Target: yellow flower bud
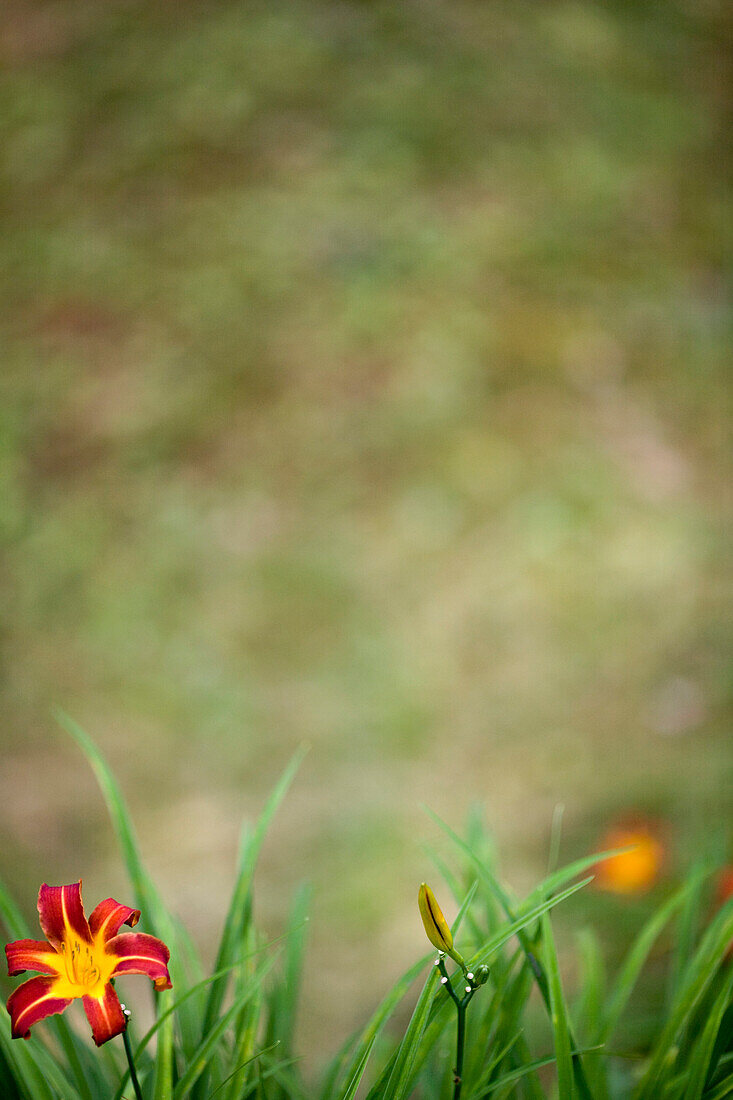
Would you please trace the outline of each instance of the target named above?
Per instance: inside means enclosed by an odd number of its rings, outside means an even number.
[[[441,952],[447,954],[460,966],[465,970],[465,963],[462,956],[453,946],[453,936],[434,895],[428,884],[422,883],[419,890],[418,901],[421,916],[427,937],[432,944]]]
[[[421,916],[427,937],[432,944],[440,951],[446,953],[451,953],[453,946],[453,938],[449,927],[437,902],[432,890],[426,883],[422,883],[419,890],[418,901]]]

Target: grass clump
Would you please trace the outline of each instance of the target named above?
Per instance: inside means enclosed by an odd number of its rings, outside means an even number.
[[[604,1100],[722,1100],[733,1091],[733,898],[705,917],[705,894],[711,868],[697,867],[654,911],[632,942],[616,975],[607,976],[598,939],[583,929],[573,981],[567,978],[565,952],[556,950],[555,909],[589,884],[593,865],[619,852],[596,853],[552,872],[523,899],[515,898],[499,880],[486,836],[474,820],[465,839],[440,822],[455,851],[455,861],[441,868],[459,912],[449,928],[431,890],[421,887],[420,898],[425,930],[440,952],[417,960],[386,994],[366,1024],[323,1069],[319,1080],[306,1079],[299,1062],[297,1012],[308,903],[307,891],[297,894],[284,936],[268,942],[254,920],[253,884],[258,855],[269,825],[299,765],[297,756],[288,766],[254,828],[244,828],[235,882],[212,973],[205,975],[199,955],[183,927],[168,910],[143,865],[130,818],[116,780],[94,744],[80,728],[63,716],[61,720],[85,753],[102,787],[143,924],[168,943],[173,988],[156,997],[156,1019],[142,1036],[132,1020],[123,1044],[111,1043],[95,1052],[63,1015],[39,1023],[27,1043],[12,1040],[9,1012],[0,1007],[0,1093],[11,1100],[198,1100],[402,1100],[484,1100],[502,1098]],[[633,1044],[617,1041],[634,1013],[635,991],[654,952],[668,970],[664,1003]],[[9,938],[24,939],[32,934],[7,891],[0,887],[0,917]],[[428,972],[409,1014],[414,982]]]

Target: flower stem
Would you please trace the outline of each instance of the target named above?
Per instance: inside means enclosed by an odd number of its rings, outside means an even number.
[[[465,1037],[466,1004],[465,999],[457,1003],[457,1042],[453,1100],[460,1100],[462,1084],[463,1064]]]
[[[135,1068],[132,1050],[128,1034],[127,1027],[122,1033],[123,1041],[128,1063],[131,1082],[135,1092],[136,1100],[143,1100],[143,1096]],[[128,1020],[130,1013],[124,1010]]]
[[[457,1019],[456,1060],[454,1072],[454,1083],[453,1100],[460,1100],[461,1095],[465,1038],[466,1008],[477,988],[469,978],[470,986],[466,987],[465,995],[459,999],[454,991],[449,977],[446,971],[444,957],[440,954],[437,964],[443,979],[442,983],[456,1007]]]

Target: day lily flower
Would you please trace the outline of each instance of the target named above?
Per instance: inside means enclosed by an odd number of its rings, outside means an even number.
[[[50,1015],[64,1011],[73,999],[81,998],[97,1047],[126,1030],[127,1020],[111,980],[122,974],[147,974],[158,990],[172,988],[168,970],[169,950],[162,941],[151,935],[140,933],[118,933],[123,923],[135,927],[141,912],[108,898],[97,905],[87,922],[83,907],[80,882],[54,887],[43,884],[39,890],[38,909],[41,928],[48,942],[26,939],[7,944],[5,948],[10,977],[31,969],[44,976],[29,979],[11,993],[7,1005],[11,1020],[13,1038],[29,1038],[31,1026]]]
[[[418,902],[420,913],[426,934],[430,942],[441,952],[448,955],[463,968],[464,962],[462,957],[453,946],[453,936],[432,890],[426,883],[422,883],[419,889]]]
[[[650,889],[658,879],[665,857],[665,850],[659,835],[659,828],[652,822],[645,819],[637,819],[611,827],[604,835],[600,844],[603,849],[611,849],[629,847],[630,850],[604,860],[597,866],[595,883],[597,887],[610,892],[625,895],[641,894]]]

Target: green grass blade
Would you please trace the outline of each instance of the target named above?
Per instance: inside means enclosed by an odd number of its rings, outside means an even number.
[[[412,1086],[412,1073],[417,1051],[421,1043],[428,1021],[435,993],[439,988],[440,975],[437,968],[433,968],[420,996],[399,1049],[384,1091],[384,1100],[402,1100],[407,1097]]]
[[[359,1033],[352,1033],[345,1041],[324,1069],[318,1093],[320,1100],[330,1100],[337,1092],[337,1083],[342,1082],[345,1076],[349,1079],[345,1072],[345,1068],[349,1054],[356,1046],[359,1037]]]
[[[234,999],[233,1003],[204,1037],[192,1058],[188,1060],[185,1071],[178,1081],[172,1093],[173,1100],[182,1100],[208,1067],[211,1060],[216,1054],[221,1038],[239,1014],[247,1001],[252,996],[274,964],[274,958],[269,958],[261,965],[253,982]]]
[[[683,1100],[701,1100],[706,1084],[715,1072],[717,1063],[714,1054],[719,1033],[726,1013],[730,1007],[733,994],[733,970],[731,970],[709,1012],[702,1032],[699,1036],[687,1065],[688,1080]]]
[[[658,1038],[655,1048],[637,1094],[637,1100],[653,1100],[658,1094],[658,1085],[667,1061],[668,1055],[685,1024],[714,978],[717,967],[724,956],[733,935],[733,899],[730,899],[715,915],[703,936],[697,951],[682,975],[677,995]]]
[[[649,919],[642,929],[624,961],[622,968],[606,1003],[601,1027],[593,1039],[600,1043],[607,1043],[612,1036],[622,1016],[643,967],[655,942],[673,915],[685,901],[695,883],[687,882],[668,899]]]
[[[553,1030],[559,1096],[564,1099],[573,1097],[573,1063],[567,1013],[552,930],[549,917],[546,913],[542,919],[542,940],[545,970],[548,978],[551,1018]]]
[[[596,936],[588,930],[584,930],[579,937],[579,945],[583,974],[583,983],[579,1005],[573,1015],[579,1026],[581,1037],[586,1041],[594,1042],[603,1025],[606,983],[603,956]],[[586,1057],[584,1067],[590,1090],[595,1100],[609,1100],[605,1060],[597,1054]]]
[[[184,1003],[206,988],[211,982],[222,975],[216,972],[214,974],[202,979],[177,998],[165,1011],[160,1014],[145,1034],[138,1042],[134,1048],[133,1055],[136,1065],[150,1042],[170,1016],[179,1011]],[[116,1093],[114,1095],[113,1100],[121,1100],[130,1072],[126,1071]],[[261,949],[241,959],[237,960],[228,967],[226,971],[231,971],[242,964],[246,959],[260,953]]]
[[[566,883],[599,863],[630,851],[633,847],[625,846],[581,857],[546,876],[537,887],[529,893],[524,903],[526,905],[534,905],[538,899],[549,895]]]
[[[605,988],[605,969],[602,953],[596,936],[589,929],[584,929],[578,936],[578,944],[582,967],[583,981],[578,1009],[574,1016],[581,1021],[581,1026],[587,1038],[595,1039],[602,1026]]]
[[[338,1094],[338,1100],[353,1100],[359,1087],[374,1046],[376,1041],[375,1035],[362,1051],[361,1056],[350,1078],[344,1091]]]
[[[489,1084],[493,1073],[515,1046],[521,1037],[521,1031],[510,1038],[493,1057],[485,1068],[472,1090],[465,1096],[465,1100],[473,1100],[485,1090]]]
[[[704,910],[709,899],[705,897],[704,883],[711,870],[706,864],[701,862],[696,866],[688,877],[688,883],[690,888],[676,924],[672,961],[668,974],[666,1002],[668,1007],[673,1003],[683,974],[688,961],[692,956],[699,931],[705,920]]]
[[[174,1074],[174,1020],[172,1014],[167,1014],[159,1030],[158,1042],[155,1059],[155,1068],[153,1094],[154,1100],[170,1100],[173,1088]],[[159,1011],[167,1013],[172,1001],[171,992],[169,991],[162,995]]]
[[[251,1000],[247,1003],[235,1025],[236,1038],[232,1058],[235,1068],[228,1078],[230,1087],[226,1095],[228,1100],[237,1100],[246,1094],[244,1090],[248,1076],[248,1067],[253,1062],[264,1000],[261,990],[256,988]]]
[[[555,1056],[551,1055],[529,1062],[506,1074],[490,1084],[480,1095],[472,1096],[470,1100],[482,1100],[508,1085],[520,1080],[530,1074],[534,1073],[538,1070],[553,1064],[556,1060]],[[596,1047],[571,1050],[571,1055],[578,1057],[599,1049]],[[568,1095],[560,1092],[560,1100],[567,1100]]]
[[[533,986],[533,977],[520,948],[497,976],[496,959],[502,956],[497,955],[492,963],[490,980],[486,988],[486,994],[474,1000],[469,1024],[483,1008],[483,1018],[479,1020],[468,1048],[465,1066],[465,1076],[468,1081],[483,1081],[487,1084],[501,1072],[502,1062],[509,1057],[521,1037],[525,1006]],[[492,1051],[502,1054],[499,1058]]]
[[[580,858],[550,874],[529,894],[519,911],[523,908],[530,908],[572,879],[598,863],[630,850],[628,846],[601,852]],[[507,916],[511,919],[518,914],[514,912],[508,895],[498,882],[497,878],[489,869],[470,845],[433,811],[426,807],[428,814],[440,828],[475,866],[492,893],[500,902]]]
[[[234,1040],[230,1063],[231,1067],[236,1067],[226,1094],[227,1100],[239,1100],[246,1095],[245,1087],[250,1076],[250,1060],[257,1050],[259,1038],[263,1030],[265,996],[260,986],[254,990],[254,994],[244,1007],[234,1026]],[[258,935],[251,922],[245,931],[246,944],[251,948],[251,954],[238,969],[234,988],[235,996],[251,985],[256,974],[255,956],[258,951]]]
[[[236,1066],[234,1070],[211,1092],[208,1100],[212,1100],[215,1095],[220,1092],[224,1086],[231,1083],[235,1077],[250,1065],[276,1048],[279,1044],[277,1042],[251,1055],[243,1062]]]
[[[53,1093],[41,1071],[36,1065],[30,1052],[20,1041],[11,1039],[9,1018],[4,1008],[0,1006],[0,1049],[16,1089],[25,1100],[55,1100]]]
[[[730,1074],[714,1086],[703,1093],[703,1100],[726,1100],[733,1095],[733,1074]]]
[[[304,1090],[295,1076],[291,1073],[292,1067],[297,1064],[297,1059],[286,1059],[274,1064],[259,1074],[260,1080],[263,1081],[269,1077],[273,1077],[277,1084],[285,1093],[289,1100],[312,1100]],[[263,1100],[270,1100],[270,1092],[263,1089],[260,1095]]]
[[[90,1053],[68,1025],[65,1020],[58,1016],[49,1021],[55,1031],[82,1100],[93,1100],[93,1096],[100,1098],[100,1090],[105,1088],[105,1083],[99,1072],[98,1063],[90,1057]],[[106,1091],[101,1093],[105,1100],[108,1093],[108,1084]],[[92,1081],[95,1086],[94,1094],[92,1090]]]
[[[352,1080],[358,1069],[366,1049],[372,1049],[375,1042],[390,1017],[432,955],[426,955],[404,973],[387,994],[359,1036],[352,1057],[345,1070],[338,1076],[342,1090],[347,1087],[343,1082]],[[335,1095],[337,1090],[335,1084],[333,1090],[323,1100],[330,1100],[331,1095]]]
[[[27,938],[32,938],[30,929],[22,914],[4,884],[0,880],[0,920],[6,929],[9,941]]]
[[[72,719],[62,711],[58,710],[55,714],[60,725],[76,742],[91,765],[103,794],[130,879],[137,906],[141,909],[146,919],[154,926],[156,936],[163,932],[156,923],[162,903],[143,865],[133,825],[120,789],[110,769],[96,745],[85,731]]]
[[[232,976],[230,963],[240,950],[251,920],[251,889],[256,857],[253,839],[249,826],[246,822],[242,827],[238,862],[235,883],[223,928],[214,968],[216,977],[209,986],[199,1032],[199,1044],[214,1026],[221,1013],[221,1008]],[[196,1081],[192,1098],[204,1097],[207,1086],[208,1075],[206,1072]]]
[[[283,1058],[293,1056],[292,1041],[295,1027],[302,972],[302,967],[311,891],[310,887],[304,886],[296,894],[289,917],[285,951],[283,980],[278,983],[272,998],[270,1016],[268,1023],[268,1044],[280,1039]]]
[[[58,1097],[68,1100],[81,1100],[80,1094],[63,1072],[54,1058],[39,1039],[34,1034],[29,1041],[11,1039],[10,1017],[4,1006],[0,1004],[0,1045],[5,1059],[11,1069],[16,1083],[28,1100],[54,1100]]]
[[[131,817],[117,782],[104,758],[92,740],[81,727],[62,711],[57,711],[57,719],[61,725],[77,743],[91,765],[103,794],[132,887],[137,907],[142,911],[142,918],[152,929],[153,933],[164,941],[172,952],[169,967],[174,987],[185,988],[186,978],[182,955],[178,950],[176,925],[168,913],[158,892],[144,866]],[[156,1053],[156,1085],[155,1100],[164,1100],[164,1090],[171,1087],[172,1077],[174,1033],[172,1023],[160,1031]],[[193,1031],[195,1020],[191,1013],[185,1011],[178,1016],[184,1056],[192,1049],[195,1041]],[[156,1011],[164,1012],[172,1002],[168,993],[161,993],[155,997]]]
[[[301,764],[307,750],[302,747],[292,758],[269,797],[253,831],[244,823],[236,879],[220,942],[214,969],[222,972],[241,949],[241,944],[251,917],[252,902],[251,895],[254,875],[259,854],[270,824]],[[219,1018],[229,982],[227,975],[211,985],[203,1015],[199,1038],[199,1043],[209,1034]],[[204,1072],[197,1081],[193,1090],[192,1100],[205,1100],[208,1073]]]
[[[603,961],[603,954],[597,937],[586,927],[578,935],[578,951],[581,961],[582,983],[578,1008],[575,1014],[581,1022],[580,1026],[587,1037],[595,1038],[601,1029],[603,1016],[603,1004],[605,1000],[605,967]]]
[[[175,929],[175,939],[180,955],[181,964],[185,971],[189,984],[197,983],[203,980],[205,976],[200,956],[190,935],[180,920],[173,916],[173,922]]]
[[[248,918],[251,905],[250,895],[256,863],[269,826],[301,763],[306,751],[302,748],[291,760],[270,796],[252,834],[245,826],[243,830],[240,857],[232,898],[223,930],[214,970],[222,970],[238,953],[244,926]],[[217,1020],[228,982],[224,979],[213,984],[210,990],[204,1015],[201,1035],[205,1035]]]
[[[24,1093],[21,1092],[10,1066],[5,1057],[3,1050],[2,1043],[0,1043],[0,1095],[6,1100],[24,1100]]]
[[[532,1059],[529,1045],[523,1035],[517,1043],[515,1050],[510,1053],[514,1063],[514,1070],[520,1070],[524,1067],[521,1085],[526,1100],[546,1100],[545,1093],[537,1073],[538,1067],[531,1067]],[[497,1099],[500,1100],[509,1094],[516,1095],[514,1087],[510,1084],[505,1084]]]
[[[733,1060],[733,1000],[731,1000],[724,1014],[711,1057],[711,1065],[715,1066],[714,1073],[722,1073]],[[708,1083],[712,1085],[712,1081],[708,1077]]]

